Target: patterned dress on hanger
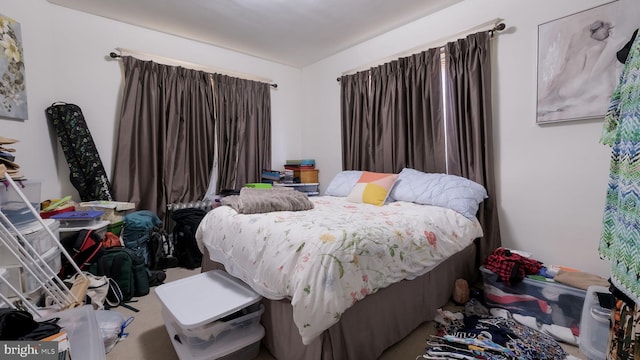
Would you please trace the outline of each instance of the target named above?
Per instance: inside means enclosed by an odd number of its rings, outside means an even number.
[[[621,291],[637,302],[640,298],[640,37],[637,37],[629,54],[618,85],[613,94],[609,108],[605,117],[601,142],[612,147],[610,170],[603,221],[603,227],[599,250],[601,256],[611,262],[612,272],[611,280]]]
[[[606,356],[608,360],[640,359],[640,312],[638,307],[640,296],[640,36],[636,36],[626,61],[619,83],[612,96],[611,102],[605,118],[601,142],[612,147],[612,154],[603,223],[603,228],[599,248],[600,255],[611,262],[611,278],[614,294],[617,300],[617,306],[612,310],[610,332]],[[623,293],[615,295],[618,291]]]

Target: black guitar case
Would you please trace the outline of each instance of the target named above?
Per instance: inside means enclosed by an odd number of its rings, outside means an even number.
[[[57,137],[60,142],[70,170],[70,181],[79,193],[82,201],[105,200],[112,201],[111,186],[92,137],[81,110],[77,105],[57,102],[46,109],[45,114],[48,120],[55,129]]]

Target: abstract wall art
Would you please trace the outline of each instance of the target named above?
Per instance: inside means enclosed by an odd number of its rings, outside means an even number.
[[[0,14],[0,118],[21,119],[27,119],[27,102],[25,72],[20,24],[14,20],[6,16]]]
[[[586,119],[603,118],[623,67],[616,57],[616,53],[628,42],[634,31],[638,27],[637,20],[640,7],[623,8],[621,1],[614,1],[551,21],[538,26],[537,91],[537,113],[536,120],[538,124]]]

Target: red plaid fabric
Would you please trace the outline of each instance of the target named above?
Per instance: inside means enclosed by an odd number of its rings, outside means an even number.
[[[486,269],[490,270],[497,274],[502,281],[509,285],[518,284],[526,275],[537,274],[542,266],[542,262],[528,258],[522,256],[513,252],[506,248],[500,247],[487,257],[484,265]]]

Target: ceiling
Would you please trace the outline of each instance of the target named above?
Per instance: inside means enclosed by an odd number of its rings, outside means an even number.
[[[299,68],[309,65],[345,49],[464,0],[163,0],[47,0],[51,3],[158,31],[198,41]]]

